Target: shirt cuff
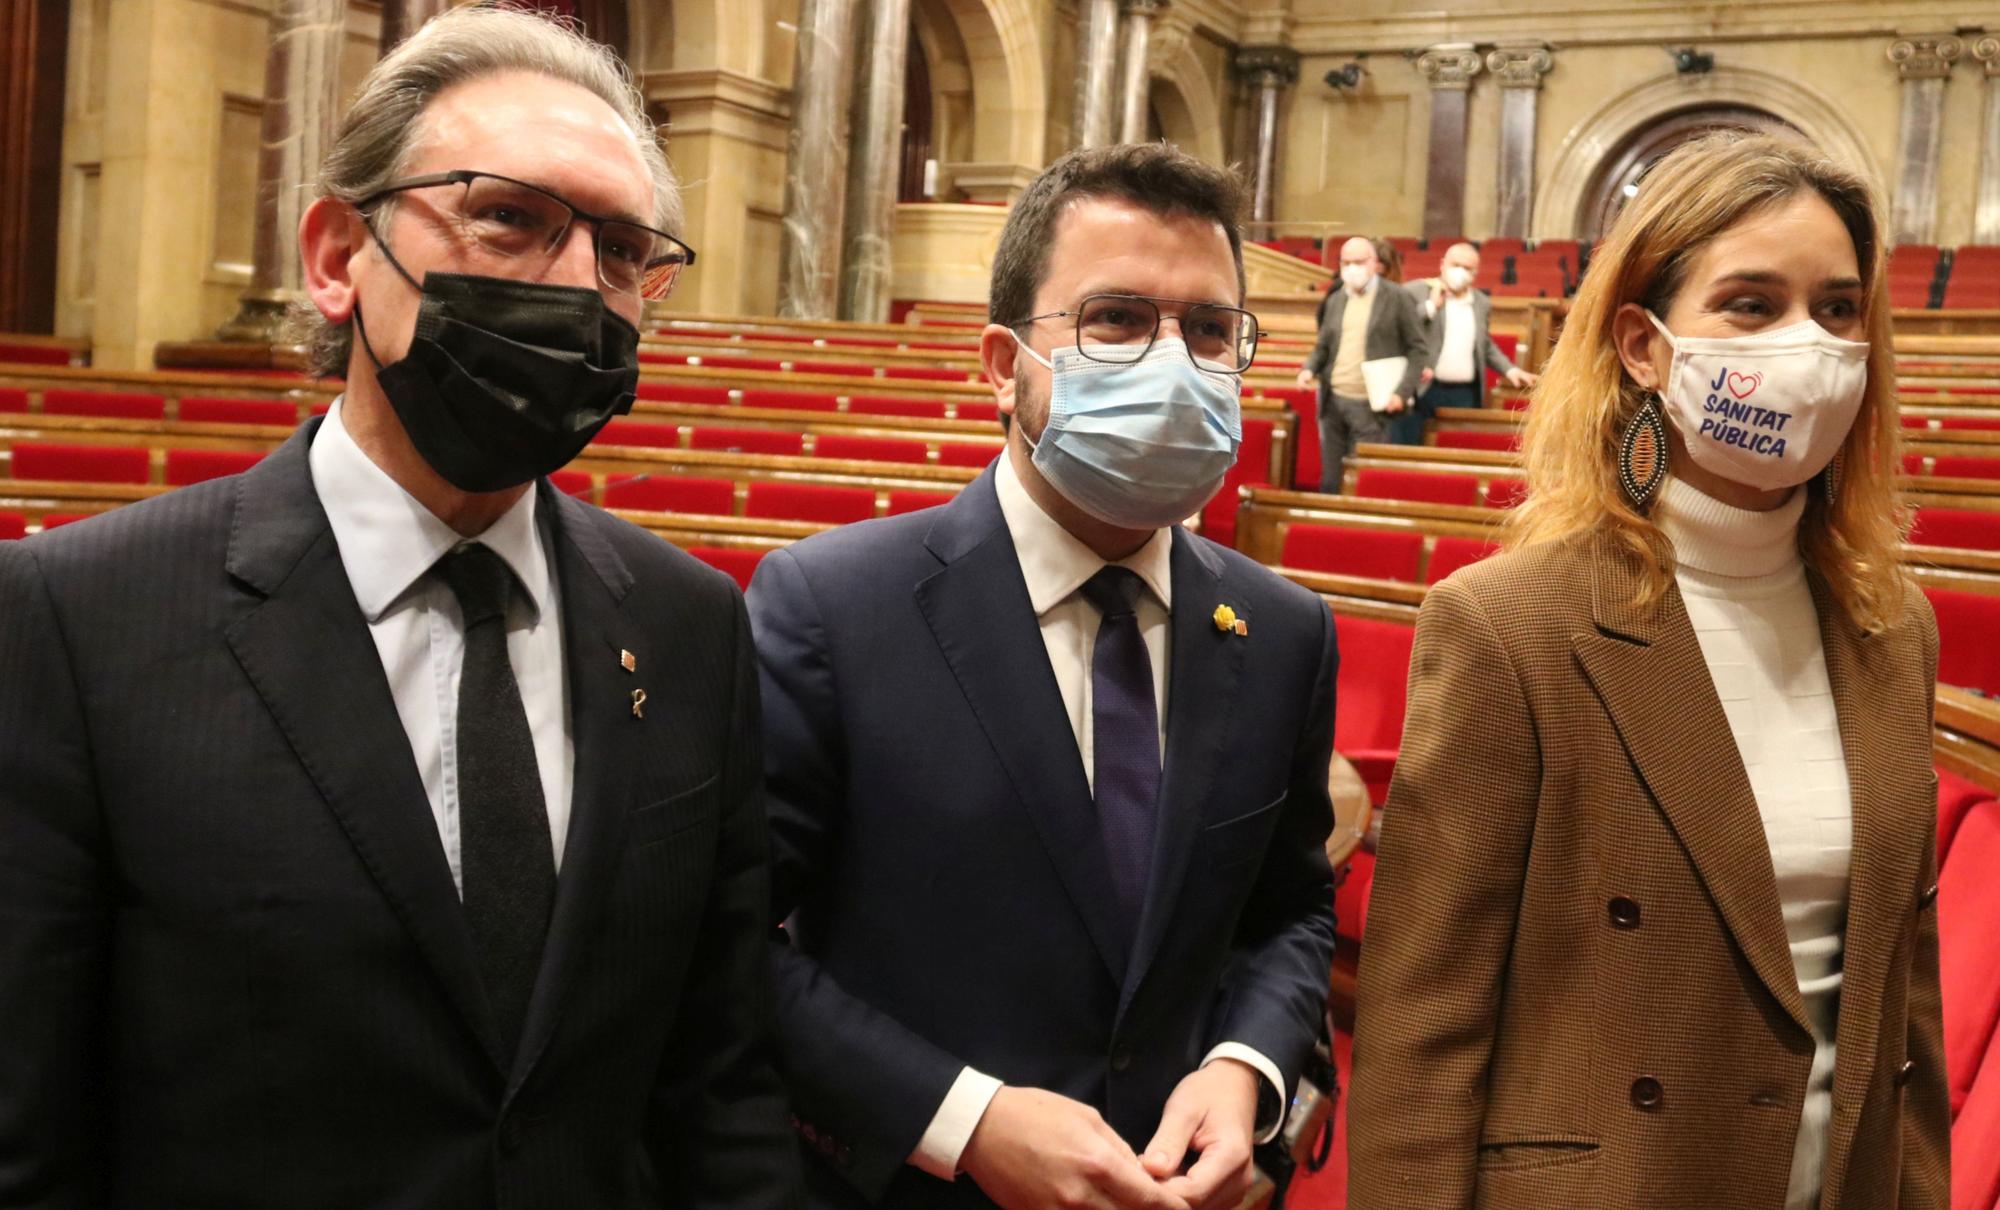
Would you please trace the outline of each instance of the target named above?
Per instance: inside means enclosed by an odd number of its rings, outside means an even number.
[[[1216,1045],[1204,1058],[1200,1066],[1205,1067],[1220,1059],[1234,1059],[1249,1066],[1262,1076],[1273,1096],[1271,1102],[1259,1097],[1259,1119],[1256,1125],[1255,1143],[1263,1144],[1278,1136],[1284,1125],[1290,1101],[1283,1088],[1281,1073],[1274,1063],[1263,1054],[1244,1044],[1226,1041]],[[1278,1108],[1269,1122],[1264,1122],[1263,1106],[1274,1103]]]
[[[968,1067],[961,1070],[909,1159],[909,1163],[923,1171],[946,1181],[955,1180],[964,1149],[992,1099],[1002,1086],[1002,1082]]]

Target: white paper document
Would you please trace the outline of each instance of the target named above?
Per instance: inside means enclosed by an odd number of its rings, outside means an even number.
[[[1364,360],[1360,367],[1364,382],[1367,399],[1372,410],[1376,412],[1386,411],[1389,399],[1398,392],[1408,367],[1408,358],[1399,356]]]

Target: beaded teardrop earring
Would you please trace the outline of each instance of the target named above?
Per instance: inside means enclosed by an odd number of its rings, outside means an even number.
[[[1634,507],[1643,513],[1664,479],[1667,467],[1666,434],[1657,392],[1648,391],[1642,404],[1625,429],[1621,441],[1618,462],[1620,484]]]

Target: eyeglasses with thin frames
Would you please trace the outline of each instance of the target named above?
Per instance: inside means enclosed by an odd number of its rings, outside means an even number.
[[[1156,341],[1163,320],[1161,304],[1186,308],[1175,318],[1190,359],[1202,370],[1241,375],[1253,362],[1260,333],[1255,315],[1243,309],[1206,302],[1121,294],[1096,294],[1085,297],[1073,310],[1055,311],[1021,320],[1017,327],[1051,319],[1075,318],[1075,345],[1086,359],[1113,364],[1131,364],[1144,358]]]
[[[458,192],[439,208],[477,245],[500,258],[549,260],[561,249],[573,224],[580,219],[592,225],[598,277],[606,290],[650,301],[666,298],[683,270],[695,262],[695,250],[672,235],[630,220],[593,214],[543,188],[500,175],[471,170],[454,170],[406,178],[392,183],[355,204],[365,216],[391,195],[420,190],[455,188]]]

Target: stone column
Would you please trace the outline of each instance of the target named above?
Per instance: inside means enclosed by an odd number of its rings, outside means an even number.
[[[2000,244],[2000,36],[1988,35],[1976,40],[1971,48],[1973,56],[1984,68],[1984,119],[1974,216],[1973,243],[1990,245]]]
[[[304,297],[297,234],[302,211],[310,204],[321,161],[335,129],[339,97],[339,64],[346,10],[345,0],[276,0],[272,7],[258,173],[257,211],[254,218],[252,277],[237,314],[217,331],[219,339],[273,343],[281,337],[287,305]]]
[[[847,182],[849,114],[854,57],[856,0],[803,0],[799,16],[780,253],[779,313],[786,318],[834,319],[838,308]]]
[[[1159,12],[1167,7],[1166,0],[1122,0],[1121,57],[1122,61],[1120,141],[1130,143],[1146,140],[1150,90],[1149,47],[1152,23]]]
[[[1887,57],[1896,67],[1902,82],[1896,177],[1892,206],[1893,239],[1896,244],[1933,242],[1936,222],[1945,87],[1954,63],[1963,52],[1963,43],[1953,35],[1900,38],[1888,46]]]
[[[1077,149],[1111,144],[1115,136],[1114,89],[1116,71],[1119,0],[1078,0],[1077,76],[1078,82],[1072,122],[1072,142]]]
[[[1466,158],[1467,112],[1471,80],[1481,69],[1481,59],[1471,42],[1436,44],[1419,57],[1417,66],[1431,86],[1431,114],[1428,147],[1423,232],[1426,237],[1463,235]]]
[[[1282,45],[1242,47],[1236,55],[1236,67],[1252,86],[1256,95],[1255,157],[1252,202],[1252,224],[1262,226],[1253,232],[1254,238],[1269,238],[1274,209],[1275,170],[1278,136],[1278,106],[1280,90],[1297,82],[1300,56],[1294,50]]]
[[[1525,238],[1529,232],[1533,200],[1537,107],[1542,78],[1554,67],[1551,48],[1542,42],[1503,44],[1486,55],[1485,68],[1502,87],[1495,235]]]
[[[849,172],[840,315],[843,319],[867,322],[888,321],[894,266],[892,248],[901,169],[908,43],[911,21],[910,0],[867,0],[867,17],[861,47],[852,120],[854,160]]]
[[[380,52],[385,55],[421,27],[426,22],[450,8],[450,0],[383,0],[381,10]]]

